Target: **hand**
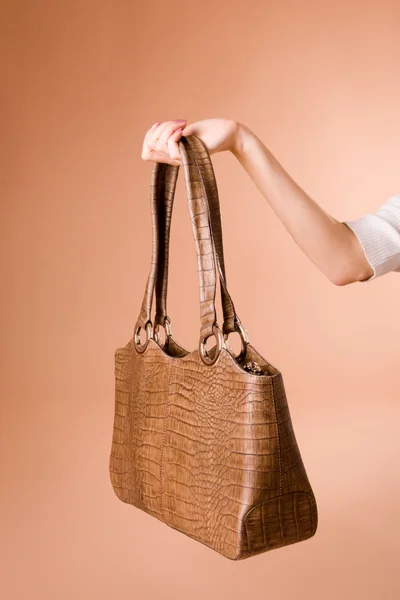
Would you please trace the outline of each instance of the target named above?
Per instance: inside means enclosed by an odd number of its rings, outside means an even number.
[[[182,165],[182,160],[178,144],[180,136],[195,135],[200,138],[207,148],[210,155],[218,152],[232,150],[234,149],[237,139],[239,127],[239,123],[231,120],[219,118],[213,118],[197,121],[185,127],[186,120],[176,121],[156,122],[146,133],[144,140],[142,151],[142,159],[166,163],[174,165]]]

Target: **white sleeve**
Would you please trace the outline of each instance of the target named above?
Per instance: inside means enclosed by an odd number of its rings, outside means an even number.
[[[373,270],[373,275],[369,278],[362,281],[362,283],[368,282],[380,276],[392,271],[396,271],[400,272],[400,194],[391,197],[383,204],[379,208],[375,214],[368,213],[359,219],[351,221],[343,221],[346,225],[352,229],[359,240],[369,263]]]

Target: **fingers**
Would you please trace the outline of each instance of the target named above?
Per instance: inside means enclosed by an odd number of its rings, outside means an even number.
[[[182,161],[180,152],[178,142],[182,135],[182,127],[173,132],[169,138],[168,137],[167,143],[169,155],[171,159],[176,160],[180,165]]]
[[[175,165],[182,163],[178,142],[182,135],[182,131],[186,124],[185,118],[180,120],[168,121],[161,123],[157,121],[150,128],[145,135],[142,151],[142,160],[151,160],[159,162],[164,162]]]
[[[177,142],[179,138],[177,135],[177,131],[181,129],[185,121],[167,121],[156,127],[154,131],[154,137],[156,137],[154,150],[159,154],[171,159],[180,160],[180,154]]]
[[[168,138],[178,129],[183,127],[186,122],[184,119],[180,121],[168,121],[163,123],[157,128],[159,140],[160,147],[165,148],[167,147]]]

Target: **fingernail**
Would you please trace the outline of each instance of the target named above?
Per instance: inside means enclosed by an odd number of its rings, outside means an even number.
[[[175,119],[174,122],[184,122],[187,120],[185,119]]]

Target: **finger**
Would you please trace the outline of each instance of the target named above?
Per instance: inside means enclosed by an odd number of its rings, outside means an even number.
[[[181,134],[179,134],[175,142],[175,146],[167,143],[172,134],[179,130],[181,131],[186,121],[181,119],[182,120],[159,122],[155,122],[147,132],[144,141],[142,151],[142,158],[145,160],[153,160],[159,162],[166,162],[170,164],[181,164],[181,158],[177,142]],[[170,146],[172,149],[173,157],[170,156]]]
[[[181,161],[170,157],[168,153],[155,151],[147,147],[143,147],[141,158],[146,161],[151,161],[170,164],[174,165],[181,164]]]
[[[145,139],[146,139],[150,138],[153,134],[154,132],[160,124],[160,123],[161,122],[157,121],[146,131],[145,135]]]
[[[180,166],[183,162],[181,160],[173,159],[163,154],[152,153],[152,155],[146,159],[148,161],[152,161],[162,163],[164,163],[176,166]]]
[[[181,154],[180,152],[178,142],[182,135],[182,128],[179,128],[171,134],[167,141],[168,151],[169,155],[171,159],[177,161],[180,165],[182,162]]]
[[[145,136],[144,141],[143,148],[144,152],[148,154],[161,151],[159,143],[160,131],[162,131],[166,124],[159,122],[155,122],[147,132]]]
[[[162,145],[164,141],[161,140],[163,133],[165,130],[171,123],[171,121],[164,121],[155,128],[152,133],[152,137],[156,136],[158,140]]]
[[[142,158],[145,160],[149,159],[152,153],[155,149],[156,143],[156,139],[158,138],[158,134],[156,132],[160,122],[156,121],[146,132],[144,138],[142,148]]]
[[[170,122],[168,121],[162,123],[154,124],[148,131],[145,137],[145,142],[149,150],[154,152],[165,153],[167,152],[167,148],[164,142],[160,141],[160,137],[163,132]]]
[[[165,122],[164,126],[159,132],[159,146],[160,148],[164,146],[167,148],[168,139],[177,129],[182,128],[186,124],[186,120],[181,120],[177,121],[171,121]]]

